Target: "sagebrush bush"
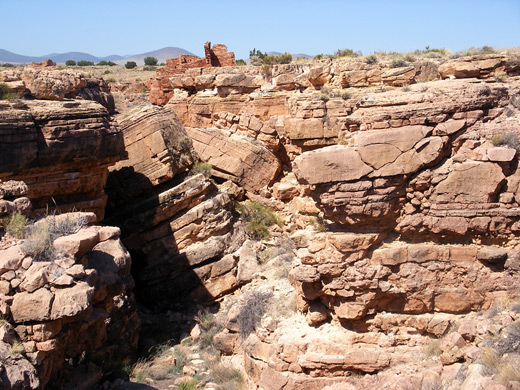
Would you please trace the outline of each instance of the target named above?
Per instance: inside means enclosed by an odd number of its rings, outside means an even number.
[[[28,222],[26,216],[25,216],[18,212],[15,212],[8,217],[4,222],[4,227],[7,232],[16,238],[23,238],[24,232]]]
[[[270,238],[269,227],[275,225],[281,226],[282,222],[278,216],[272,211],[256,202],[247,201],[244,203],[237,203],[235,207],[240,214],[242,219],[246,224],[246,231],[254,240],[268,239]]]
[[[497,134],[493,135],[491,139],[493,145],[498,146],[504,146],[504,145],[514,149],[518,151],[520,151],[520,142],[517,133],[513,132],[507,132],[509,133]]]
[[[394,59],[391,64],[391,67],[394,68],[403,67],[407,65],[406,63],[407,62],[402,59]]]
[[[76,233],[83,227],[87,225],[87,221],[86,217],[73,214],[69,214],[64,217],[55,216],[47,217],[28,227],[25,241],[22,246],[22,251],[31,256],[38,261],[52,260],[58,254],[53,246],[53,241],[60,237]]]
[[[368,56],[365,59],[365,63],[370,64],[376,64],[378,61],[377,56],[373,54]]]
[[[245,339],[252,333],[253,333],[260,322],[267,309],[269,301],[272,296],[272,292],[255,290],[246,296],[246,302],[241,306],[238,317],[238,323],[241,337]]]

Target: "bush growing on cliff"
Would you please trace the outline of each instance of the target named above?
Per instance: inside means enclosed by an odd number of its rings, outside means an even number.
[[[247,201],[244,203],[236,203],[236,209],[240,214],[242,219],[246,224],[246,231],[254,240],[268,239],[270,238],[269,227],[275,225],[281,226],[283,224],[279,217],[272,211],[256,202],[251,201]]]
[[[193,167],[193,171],[196,173],[200,173],[204,175],[205,177],[209,177],[211,175],[212,165],[203,161],[198,160],[194,163]]]
[[[4,83],[0,83],[0,100],[10,100],[14,98],[14,96],[10,89],[8,85]]]
[[[513,132],[506,132],[508,133],[499,134],[495,134],[491,139],[492,142],[494,146],[507,146],[514,149],[518,151],[520,151],[520,142],[517,134]]]
[[[31,256],[37,261],[53,260],[58,254],[53,245],[54,241],[59,237],[76,233],[83,227],[87,225],[87,219],[82,216],[74,216],[68,215],[64,217],[51,216],[41,220],[32,225],[27,228],[26,238],[22,246],[22,251]]]
[[[25,229],[27,225],[27,218],[19,212],[15,212],[8,217],[4,222],[4,226],[6,231],[14,237],[19,239],[23,237]]]
[[[273,294],[269,291],[265,291],[255,290],[247,296],[245,303],[241,306],[238,317],[238,323],[241,337],[244,339],[255,331],[265,313],[266,313],[269,301]]]
[[[125,68],[128,69],[132,69],[136,67],[137,66],[136,62],[132,61],[128,61],[125,65]]]

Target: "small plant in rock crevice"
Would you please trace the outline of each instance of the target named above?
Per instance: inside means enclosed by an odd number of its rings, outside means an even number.
[[[275,225],[282,226],[282,222],[278,216],[272,211],[256,202],[248,201],[244,203],[237,203],[235,207],[242,219],[246,224],[246,231],[254,240],[268,239],[270,238],[269,227]]]
[[[16,212],[7,217],[4,221],[4,227],[7,232],[16,238],[23,238],[24,232],[28,222],[27,218],[23,214]]]
[[[205,177],[209,177],[211,175],[212,165],[208,163],[199,160],[194,162],[193,168],[192,168],[194,172],[203,174]]]
[[[87,225],[87,221],[86,217],[67,214],[65,217],[55,216],[47,217],[35,223],[27,228],[25,240],[22,246],[22,251],[31,256],[37,261],[53,260],[59,254],[53,246],[54,241],[58,238],[63,236],[77,233],[82,228]]]
[[[211,368],[209,376],[211,382],[215,383],[217,385],[216,390],[241,390],[245,388],[245,382],[243,377],[240,371],[227,364],[220,363]]]
[[[241,306],[238,317],[238,323],[241,337],[245,339],[252,333],[254,332],[267,310],[269,301],[273,294],[269,291],[254,290],[253,292],[249,293],[244,304]]]
[[[500,134],[496,134],[492,136],[491,140],[494,146],[507,146],[514,149],[518,151],[520,151],[520,142],[517,133],[513,132],[508,132],[506,133]]]

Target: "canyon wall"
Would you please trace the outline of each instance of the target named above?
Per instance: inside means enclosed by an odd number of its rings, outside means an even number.
[[[449,327],[457,327],[468,313],[484,310],[503,298],[518,296],[518,233],[520,213],[518,191],[519,66],[518,59],[497,55],[489,55],[438,62],[424,62],[398,68],[352,60],[324,62],[320,66],[298,65],[274,65],[267,74],[259,67],[200,68],[167,78],[170,90],[160,102],[177,114],[201,159],[211,163],[213,177],[245,187],[249,198],[279,211],[289,223],[284,229],[297,247],[289,278],[300,297],[298,308],[305,314],[307,324],[287,320],[278,327],[265,324],[239,346],[224,345],[223,352],[244,350],[247,371],[253,383],[264,389],[321,388],[356,373],[399,372],[400,365],[419,361],[427,339],[446,337]],[[266,149],[253,164],[238,148],[250,143],[250,150]],[[236,340],[237,328],[230,325],[222,339]],[[309,222],[324,219],[321,228],[311,227]],[[152,89],[150,96],[157,101],[158,89]],[[457,360],[473,359],[463,353]],[[446,358],[443,364],[448,366],[454,362]]]

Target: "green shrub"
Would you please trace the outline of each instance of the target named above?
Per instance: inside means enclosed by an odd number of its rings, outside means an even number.
[[[325,91],[321,93],[320,98],[323,102],[325,102],[329,101],[330,97],[328,92]]]
[[[246,231],[254,240],[267,239],[271,238],[268,227],[275,225],[281,226],[282,222],[278,216],[272,211],[256,202],[248,201],[244,203],[236,203],[236,210],[241,214],[241,219],[245,221],[246,225]]]
[[[143,71],[155,71],[156,69],[156,67],[154,66],[144,66],[143,69]]]
[[[506,81],[507,77],[507,74],[503,72],[495,72],[493,76],[496,82],[502,82]]]
[[[351,49],[346,49],[340,50],[339,48],[336,52],[336,55],[339,57],[357,57],[359,54],[355,52]]]
[[[127,61],[126,65],[125,63],[125,68],[128,69],[132,69],[136,67],[137,65],[135,61]]]
[[[347,100],[351,98],[352,96],[350,92],[348,91],[342,91],[341,94],[341,98],[345,100]]]
[[[15,212],[8,217],[4,222],[4,226],[6,231],[14,237],[17,238],[22,238],[24,234],[25,229],[27,225],[27,218],[19,212]]]
[[[4,64],[0,64],[1,67],[9,68],[13,68],[16,66],[10,63],[2,63]]]
[[[313,60],[320,60],[324,58],[324,54],[319,54],[315,56],[314,55]]]
[[[57,253],[53,246],[54,240],[60,237],[76,233],[83,227],[87,225],[87,221],[85,217],[72,215],[69,214],[64,217],[56,216],[47,217],[28,227],[25,241],[22,246],[22,251],[31,256],[37,261],[53,260]]]
[[[114,66],[117,64],[111,61],[107,61],[103,60],[99,62],[98,65],[103,66]]]
[[[239,66],[243,66],[247,65],[245,61],[241,59],[237,59],[239,60],[236,60],[236,65]]]
[[[82,61],[78,61],[77,64],[79,66],[93,66],[94,64],[94,63],[90,61],[80,60]]]
[[[67,60],[65,63],[65,65],[70,66],[74,66],[76,65],[76,61],[72,60]]]
[[[365,62],[368,64],[375,64],[379,61],[378,60],[376,56],[377,55],[371,54],[373,55],[370,55],[365,58]]]
[[[144,58],[144,64],[150,66],[156,66],[158,63],[158,59],[154,57],[149,56],[149,57]]]
[[[391,64],[391,67],[394,68],[403,67],[407,65],[406,63],[407,62],[402,59],[394,59]]]
[[[103,73],[103,75],[109,74],[113,73],[109,70],[105,70]]]
[[[194,162],[193,168],[192,168],[194,172],[203,174],[205,177],[209,177],[211,175],[212,165],[203,161],[198,160]]]
[[[209,375],[210,381],[217,385],[217,390],[241,390],[245,388],[245,383],[242,375],[239,370],[235,369],[229,365],[223,363],[219,363],[211,369]]]
[[[179,383],[178,389],[181,390],[194,390],[196,389],[198,384],[197,380],[193,379],[189,380]]]
[[[255,290],[253,292],[249,293],[244,304],[240,308],[238,316],[238,324],[241,337],[244,339],[255,331],[267,309],[269,300],[272,296],[271,292]]]
[[[517,133],[511,132],[507,132],[509,133],[497,134],[493,135],[491,139],[493,145],[498,146],[504,146],[504,145],[514,149],[518,151],[520,151],[520,141],[519,141]]]
[[[14,94],[11,91],[10,87],[5,83],[0,83],[0,100],[11,100],[14,98]]]
[[[10,350],[11,355],[15,355],[25,353],[25,349],[22,343],[18,340],[17,340],[11,345]]]
[[[111,78],[107,78],[105,81],[110,84],[111,83],[117,82],[116,81],[116,79],[112,77]]]
[[[179,347],[175,347],[174,350],[174,363],[168,370],[169,374],[175,375],[182,374],[184,365],[186,364],[186,355],[184,351],[184,350]]]

